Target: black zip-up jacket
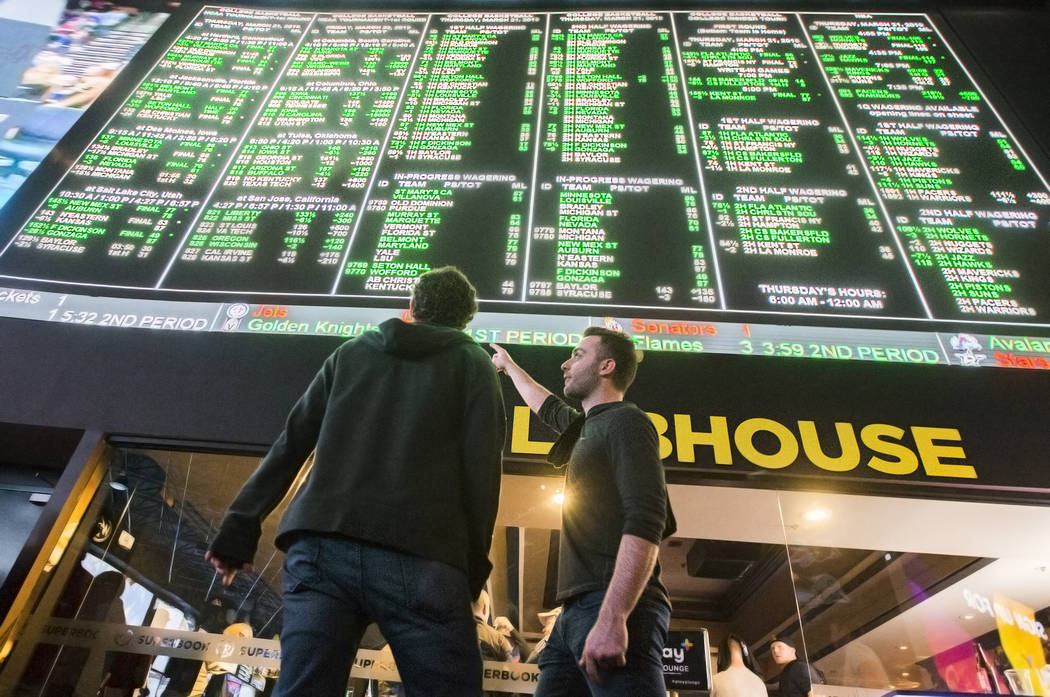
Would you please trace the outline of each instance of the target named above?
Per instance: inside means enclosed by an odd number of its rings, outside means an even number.
[[[501,388],[487,352],[464,332],[444,326],[393,319],[339,347],[328,359],[288,416],[284,430],[231,505],[210,550],[229,561],[251,562],[256,550],[263,520],[286,494],[312,450],[314,454],[313,467],[288,507],[278,529],[276,544],[284,550],[297,532],[339,534],[451,565],[466,572],[472,594],[477,595],[491,571],[488,553],[498,505],[502,450],[506,425]]]

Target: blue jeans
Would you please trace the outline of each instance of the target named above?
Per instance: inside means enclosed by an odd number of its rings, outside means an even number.
[[[667,636],[670,614],[669,608],[662,602],[643,596],[627,619],[628,643],[625,666],[621,668],[599,668],[600,683],[594,683],[578,663],[588,634],[595,624],[605,591],[595,591],[575,597],[566,602],[544,649],[540,652],[538,662],[541,674],[535,697],[665,697],[666,691],[663,674],[662,653]]]
[[[482,667],[466,574],[451,566],[346,538],[309,535],[297,539],[289,546],[284,564],[283,627],[280,637],[282,653],[281,670],[273,697],[342,697],[346,691],[349,673],[362,635],[367,625],[374,620],[389,643],[407,696],[463,697],[480,694]]]

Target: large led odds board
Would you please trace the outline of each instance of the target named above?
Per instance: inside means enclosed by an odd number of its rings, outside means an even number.
[[[1050,302],[1050,187],[930,17],[920,14],[641,11],[436,14],[284,11],[208,6],[188,12],[170,45],[110,117],[19,216],[6,215],[0,243],[0,284],[7,285],[3,314],[61,321],[170,329],[352,334],[389,311],[425,269],[455,263],[476,282],[485,310],[475,326],[480,339],[564,344],[586,323],[613,317],[646,348],[1005,365],[998,348],[1037,362],[1049,355]]]

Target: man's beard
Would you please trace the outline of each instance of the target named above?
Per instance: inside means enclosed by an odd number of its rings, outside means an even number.
[[[598,376],[593,374],[585,376],[578,376],[573,380],[571,384],[567,384],[564,389],[564,393],[567,398],[578,400],[582,400],[589,396],[597,386],[598,382]]]

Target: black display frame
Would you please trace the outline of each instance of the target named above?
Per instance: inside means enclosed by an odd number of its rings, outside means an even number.
[[[858,13],[859,8],[839,2],[800,2],[718,3],[700,8],[685,3],[591,2],[568,8],[555,2],[440,3],[412,2],[388,3],[361,1],[349,5],[333,2],[282,3],[277,1],[234,0],[226,2],[186,2],[176,9],[106,91],[86,111],[0,211],[0,248],[4,247],[44,201],[60,177],[64,175],[202,7],[210,4],[263,10],[286,6],[298,11],[335,11],[450,12],[486,9],[496,12],[530,12],[643,10],[677,12],[700,9],[705,11],[832,12]],[[638,314],[646,319],[695,322],[910,331],[932,333],[971,332],[981,331],[1023,334],[1050,338],[1050,321],[1028,324],[993,318],[968,321],[914,317],[880,317],[845,313],[840,315],[710,308],[662,308],[654,306]],[[1039,116],[1017,114],[1000,79],[993,79],[970,46],[955,31],[947,6],[938,3],[902,2],[872,10],[876,14],[908,13],[925,14],[949,43],[1006,126],[1018,138],[1033,166],[1050,178],[1050,152],[1031,135]],[[404,305],[401,298],[305,295],[293,297],[285,293],[249,292],[206,292],[155,290],[29,279],[5,283],[20,289],[119,298],[151,298],[195,302],[241,302],[293,304],[308,307],[357,307],[396,311]],[[537,300],[514,304],[488,298],[480,303],[482,312],[580,318],[588,314],[585,304],[547,303]],[[1050,10],[1033,8],[1033,3],[1008,3],[997,14],[1014,16],[1021,23],[1025,13],[1034,13],[1050,27]],[[629,305],[595,305],[592,315],[635,316]]]

